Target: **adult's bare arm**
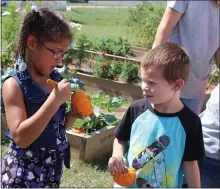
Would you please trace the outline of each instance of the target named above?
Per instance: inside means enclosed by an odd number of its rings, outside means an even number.
[[[152,48],[153,48],[166,42],[167,42],[175,26],[178,22],[180,19],[182,15],[183,14],[169,7],[167,7],[159,25],[157,29],[157,33],[156,34],[154,43]]]

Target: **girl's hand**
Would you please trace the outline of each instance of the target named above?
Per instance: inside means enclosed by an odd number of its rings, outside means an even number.
[[[70,111],[67,113],[68,115],[77,119],[77,118],[81,119],[85,119],[85,116],[80,114],[81,113],[78,113],[74,107],[75,106],[72,106]]]
[[[63,80],[59,82],[57,86],[54,88],[52,92],[55,96],[56,102],[60,104],[58,105],[64,104],[67,100],[71,98],[71,87],[69,82],[65,79],[63,79]]]
[[[76,120],[77,118],[81,119],[85,119],[85,118],[84,116],[79,114],[75,109],[74,107],[71,107],[71,110],[65,114],[66,121],[65,126],[66,129],[70,128]]]

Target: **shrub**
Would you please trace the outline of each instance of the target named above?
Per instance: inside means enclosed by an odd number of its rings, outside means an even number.
[[[97,65],[93,67],[93,75],[99,78],[110,79],[114,80],[112,79],[114,79],[114,75],[113,73],[111,64],[107,60],[103,59],[103,61],[101,61],[97,62]]]
[[[210,74],[208,83],[208,87],[213,84],[216,85],[220,82],[220,76],[219,78],[220,74],[220,71],[215,62],[215,59],[213,62],[212,69]]]
[[[125,56],[125,55],[130,53],[130,51],[131,47],[126,38],[118,37],[109,37],[107,38],[91,38],[89,39],[90,41],[91,42],[89,47],[88,48],[90,47],[90,51],[91,50],[102,52],[104,51],[106,53],[121,56]]]
[[[136,45],[142,47],[149,49],[152,47],[156,33],[156,31],[164,12],[164,8],[161,4],[143,3],[133,8],[133,7],[129,9],[129,15],[126,21],[126,24],[131,27],[133,32],[136,34],[137,40]]]
[[[13,64],[14,59],[16,50],[16,47],[18,39],[20,28],[20,27],[22,23],[23,16],[22,13],[16,13],[15,11],[16,7],[16,3],[9,3],[7,6],[7,11],[11,13],[10,15],[3,16],[2,19],[2,45],[4,52],[1,57],[3,58],[3,60],[2,64],[8,66],[12,66]]]
[[[85,50],[89,48],[90,44],[90,40],[89,42],[88,39],[85,35],[81,35],[77,40],[76,44],[75,44],[75,48],[78,48],[76,49],[74,49],[74,47],[72,47],[69,49],[68,50],[68,54],[65,60],[65,64],[72,63],[73,58],[74,59],[77,61],[77,65],[80,69],[82,64],[86,59],[87,59],[89,55]]]
[[[113,73],[114,75],[117,79],[118,80],[120,75],[122,72],[123,63],[121,62],[113,61],[109,64],[111,64]]]
[[[136,83],[138,82],[139,78],[139,67],[138,65],[133,63],[129,61],[130,62],[126,62],[123,64],[121,78],[127,82],[131,84]]]

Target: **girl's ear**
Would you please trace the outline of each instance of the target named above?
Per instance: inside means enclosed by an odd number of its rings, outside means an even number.
[[[174,91],[177,91],[182,90],[183,86],[184,88],[185,82],[185,81],[181,79],[179,79],[175,81],[174,86]]]
[[[29,35],[27,39],[27,48],[30,50],[35,50],[37,46],[37,40],[34,36],[30,35]]]

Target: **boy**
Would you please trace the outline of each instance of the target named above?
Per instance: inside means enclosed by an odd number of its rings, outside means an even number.
[[[109,161],[109,171],[113,177],[116,170],[122,173],[126,171],[125,167],[133,167],[136,171],[136,182],[129,187],[181,187],[183,179],[183,171],[188,185],[188,187],[200,187],[200,175],[197,160],[203,158],[204,148],[200,118],[180,101],[180,92],[187,81],[190,69],[190,61],[188,56],[181,47],[174,43],[165,43],[149,51],[144,57],[141,64],[142,89],[146,96],[146,98],[134,101],[125,114],[122,120],[115,130],[115,137],[112,156]],[[125,161],[123,153],[126,142],[129,142],[129,147]]]

